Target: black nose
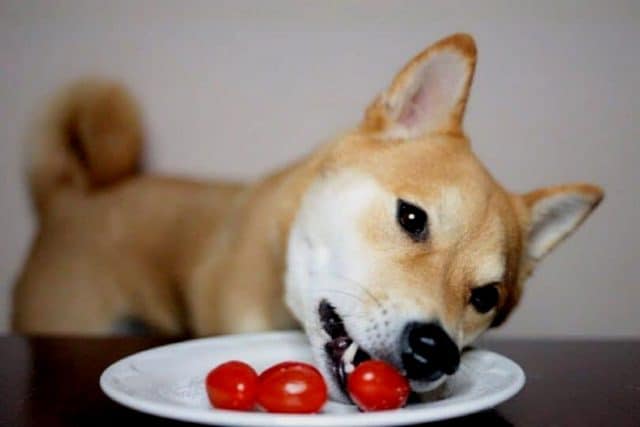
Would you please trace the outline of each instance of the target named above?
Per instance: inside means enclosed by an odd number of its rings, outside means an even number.
[[[433,323],[424,323],[412,322],[405,327],[402,338],[402,362],[408,378],[413,380],[428,381],[434,381],[446,374],[451,375],[457,370],[460,360],[460,354],[456,345],[440,325]]]

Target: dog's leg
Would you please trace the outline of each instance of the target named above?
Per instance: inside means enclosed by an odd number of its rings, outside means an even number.
[[[202,265],[196,270],[188,287],[187,309],[190,314],[189,324],[194,333],[199,336],[226,333],[237,333],[292,328],[296,326],[295,322],[284,305],[282,284],[283,266],[273,261],[267,248],[258,242],[244,240],[243,243],[231,245],[230,249],[208,251],[217,256],[209,258],[209,263]]]
[[[89,257],[76,259],[66,256],[60,250],[56,253],[42,251],[40,247],[36,247],[14,292],[13,330],[20,333],[39,334],[111,334],[113,326],[124,313],[127,306],[126,296],[118,286],[116,278],[106,265],[93,265]]]
[[[164,278],[133,255],[114,248],[103,248],[96,242],[80,237],[48,233],[37,239],[14,294],[13,330],[24,333],[103,334],[142,332],[141,325],[145,325],[145,332],[175,335],[183,333],[180,308],[170,286]],[[65,251],[59,249],[64,242]],[[130,330],[132,325],[136,326],[134,331]]]

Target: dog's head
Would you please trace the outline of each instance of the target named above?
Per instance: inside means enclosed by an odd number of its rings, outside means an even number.
[[[503,322],[520,298],[523,282],[540,260],[583,221],[602,198],[602,191],[593,185],[579,184],[546,188],[522,195],[510,193],[494,180],[472,152],[461,125],[476,62],[476,47],[468,35],[454,35],[436,43],[410,61],[368,109],[360,126],[331,143],[318,176],[304,196],[289,235],[286,302],[302,324],[312,344],[314,355],[326,377],[334,379],[329,386],[335,398],[343,397],[345,371],[367,357],[386,359],[406,373],[416,391],[431,389],[458,368],[460,350],[488,328]]]

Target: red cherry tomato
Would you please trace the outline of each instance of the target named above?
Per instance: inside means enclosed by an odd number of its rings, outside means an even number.
[[[265,371],[260,375],[258,395],[257,400],[259,405],[269,412],[286,413],[311,413],[318,412],[327,400],[327,387],[321,374],[316,368],[308,364],[299,362],[284,362],[273,366]]]
[[[284,361],[286,362],[281,362],[274,365],[265,370],[259,375],[259,380],[261,384],[268,377],[272,375],[283,371],[293,367],[302,365],[302,362],[290,361]],[[311,368],[315,369],[312,365]]]
[[[243,362],[237,361],[229,361],[218,366],[209,372],[205,380],[208,397],[212,405],[217,408],[235,410],[249,410],[255,407],[259,381],[257,374],[252,367]]]
[[[347,382],[347,386],[350,396],[362,411],[374,411],[399,408],[405,405],[410,392],[410,387],[406,378],[399,373],[396,369],[387,363],[380,360],[369,360],[360,363],[348,377]]]

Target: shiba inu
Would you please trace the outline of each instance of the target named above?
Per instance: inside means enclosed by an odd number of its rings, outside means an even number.
[[[517,195],[502,188],[474,155],[462,124],[476,63],[476,46],[470,35],[456,34],[436,42],[411,60],[366,110],[361,124],[333,139],[303,159],[255,183],[201,182],[152,176],[140,172],[143,131],[136,103],[120,85],[103,81],[84,81],[64,90],[38,125],[29,143],[31,152],[28,176],[39,223],[38,233],[15,290],[13,327],[19,332],[106,334],[139,330],[158,333],[203,335],[302,327],[308,336],[316,362],[329,381],[333,397],[344,400],[344,377],[355,364],[370,357],[385,359],[404,371],[416,391],[428,390],[458,369],[461,350],[490,327],[501,325],[520,300],[524,282],[539,262],[582,223],[604,196],[600,188],[587,184],[568,184]]]

